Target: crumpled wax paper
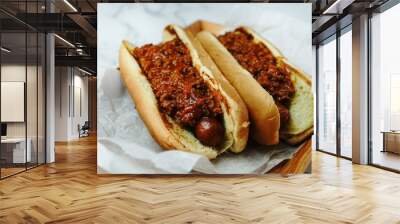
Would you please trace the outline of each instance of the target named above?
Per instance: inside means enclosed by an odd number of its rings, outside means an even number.
[[[186,174],[190,173],[221,174],[262,174],[267,172],[284,160],[292,158],[298,147],[292,147],[283,143],[275,146],[262,146],[250,141],[245,150],[238,154],[227,152],[210,161],[205,156],[176,150],[164,150],[156,143],[147,130],[143,122],[135,109],[134,103],[121,81],[118,69],[107,69],[103,78],[99,84],[98,101],[98,173],[104,174],[108,173],[115,174]]]

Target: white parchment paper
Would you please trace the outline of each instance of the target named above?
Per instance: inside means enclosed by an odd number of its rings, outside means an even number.
[[[135,108],[134,103],[131,99],[121,81],[119,71],[115,69],[111,69],[106,71],[105,77],[100,84],[99,98],[101,102],[98,116],[99,124],[98,128],[105,136],[98,139],[98,173],[136,174],[182,174],[191,173],[192,171],[210,174],[240,174],[251,173],[260,174],[268,171],[281,162],[286,159],[290,159],[297,148],[282,143],[275,146],[263,146],[250,142],[245,150],[239,154],[228,152],[211,161],[203,156],[191,153],[174,150],[165,151],[156,143],[150,135]]]
[[[122,39],[128,39],[138,46],[147,43],[156,43],[161,41],[161,33],[164,26],[171,23],[186,26],[199,19],[209,20],[230,27],[241,25],[249,26],[274,43],[291,62],[307,72],[311,72],[311,14],[310,5],[304,4],[262,4],[127,4],[99,4],[98,9],[98,149],[97,157],[98,161],[98,173],[127,174],[179,174],[196,173],[219,174],[264,174],[284,160],[292,158],[297,148],[282,144],[274,146],[261,146],[251,142],[242,153],[236,154],[228,152],[211,161],[200,155],[174,150],[165,151],[153,140],[135,109],[134,104],[123,85],[117,68],[118,50]]]

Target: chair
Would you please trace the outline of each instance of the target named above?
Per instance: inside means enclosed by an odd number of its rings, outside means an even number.
[[[85,122],[81,127],[78,123],[78,126],[79,138],[83,137],[87,137],[89,134],[90,125],[89,121],[85,121]]]

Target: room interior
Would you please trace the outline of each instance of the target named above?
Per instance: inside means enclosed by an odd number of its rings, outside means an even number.
[[[396,28],[400,21],[400,3],[395,0],[337,0],[261,1],[273,3],[308,3],[312,5],[312,46],[314,69],[312,76],[315,102],[315,117],[312,159],[312,174],[291,176],[288,172],[264,177],[245,176],[221,178],[215,177],[192,176],[185,180],[179,177],[107,176],[96,176],[97,87],[96,74],[97,23],[96,12],[98,3],[138,2],[142,1],[62,0],[3,0],[0,4],[0,76],[1,88],[0,198],[0,220],[10,223],[20,221],[23,216],[32,218],[33,222],[69,221],[75,223],[90,220],[106,223],[130,220],[141,223],[145,222],[190,223],[194,221],[209,222],[211,218],[223,223],[273,222],[280,219],[281,223],[319,222],[328,223],[396,223],[400,220],[398,200],[392,199],[399,195],[400,151],[400,102],[397,97],[400,93],[400,66],[398,59],[400,33]],[[175,210],[190,212],[186,208],[196,210],[189,219]],[[254,207],[254,218],[243,213]],[[194,197],[198,202],[186,203],[180,197],[190,201]],[[32,192],[22,189],[32,183]],[[40,202],[30,201],[29,197],[38,197]],[[40,210],[47,207],[54,209],[47,213]],[[129,210],[138,210],[138,215],[132,215]],[[157,195],[167,195],[165,199],[157,199]],[[153,214],[147,211],[156,208],[160,209]],[[149,199],[140,202],[139,195]],[[50,196],[40,196],[47,190]],[[163,219],[169,211],[174,214]],[[178,194],[183,189],[193,189]],[[259,196],[261,202],[253,201]]]

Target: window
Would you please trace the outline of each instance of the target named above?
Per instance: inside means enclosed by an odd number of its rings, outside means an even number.
[[[0,88],[1,92],[0,103],[0,112],[6,116],[1,117],[0,121],[2,129],[2,138],[0,146],[0,179],[10,176],[45,163],[45,60],[46,56],[45,47],[46,41],[45,34],[31,27],[0,11],[0,17],[10,22],[0,24]],[[44,5],[45,1],[35,1],[25,2],[19,1],[17,9],[21,16],[24,13],[36,13],[43,12],[43,9],[39,6]],[[0,6],[15,6],[15,2],[5,2],[1,1]],[[18,99],[13,101],[9,99]],[[16,110],[11,108],[19,108]]]
[[[324,44],[319,46],[318,51],[318,63],[319,67],[318,72],[318,139],[318,149],[324,151],[332,153],[336,153],[336,38]]]
[[[352,26],[350,25],[339,32],[340,36],[335,35],[322,42],[319,46],[318,51],[318,77],[317,81],[318,88],[317,105],[318,133],[317,146],[319,150],[337,155],[343,157],[348,158],[352,158]]]
[[[399,95],[400,97],[400,73],[390,74],[390,102],[389,107],[390,105],[389,115],[390,113],[389,120],[390,130],[400,130],[400,101],[398,97]]]
[[[370,103],[371,137],[372,145],[370,157],[372,164],[396,170],[400,170],[400,133],[397,133],[400,129],[400,66],[398,54],[400,51],[400,34],[397,29],[400,18],[400,5],[397,5],[379,14],[375,14],[371,19],[371,38],[372,42],[371,57],[371,63],[372,67],[371,76],[371,94]]]
[[[351,27],[348,27],[351,29],[340,36],[340,154],[345,157],[352,158],[352,36]]]

